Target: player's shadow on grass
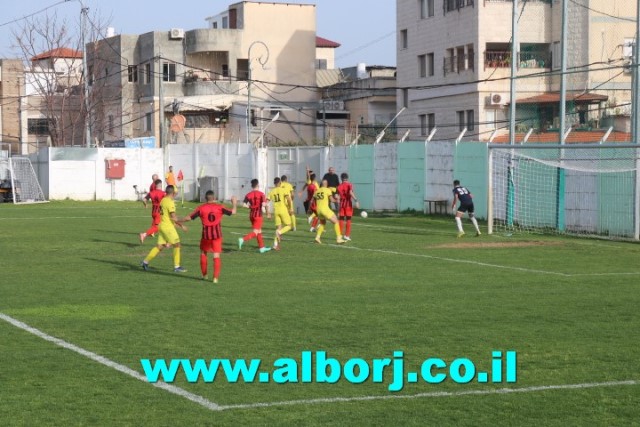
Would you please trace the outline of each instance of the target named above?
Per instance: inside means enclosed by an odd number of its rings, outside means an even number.
[[[84,258],[84,259],[92,262],[96,262],[117,267],[121,271],[134,271],[143,274],[148,274],[168,276],[179,279],[183,279],[191,281],[196,279],[193,276],[185,275],[181,273],[177,273],[167,270],[157,269],[151,266],[149,271],[145,271],[139,263],[135,263],[113,260],[94,258]],[[199,276],[197,280],[200,280]]]
[[[106,243],[117,244],[125,246],[129,248],[132,248],[141,246],[139,242],[131,241],[133,242],[129,242],[117,241],[109,240],[95,239],[95,238],[91,240],[95,243]]]

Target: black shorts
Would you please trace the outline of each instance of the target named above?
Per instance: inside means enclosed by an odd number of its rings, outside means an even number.
[[[304,201],[303,204],[305,209],[305,213],[308,213],[310,208],[310,201]]]
[[[459,212],[473,214],[474,212],[474,205],[471,201],[471,203],[460,204],[460,205],[457,210]]]

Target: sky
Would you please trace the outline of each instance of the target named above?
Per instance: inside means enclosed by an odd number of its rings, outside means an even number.
[[[316,4],[317,28],[317,35],[342,44],[336,51],[337,67],[350,67],[362,62],[371,65],[396,66],[395,40],[396,10],[396,0],[289,0],[288,3]],[[223,12],[234,0],[84,0],[92,15],[97,13],[103,22],[109,22],[110,26],[115,28],[116,33],[139,34],[155,30],[167,30],[171,28],[182,28],[186,30],[206,27],[205,18]],[[3,1],[2,10],[0,17],[0,58],[18,57],[12,32],[17,30],[24,21],[19,19],[47,8],[47,10],[35,15],[34,19],[48,14],[57,13],[59,19],[64,18],[75,27],[79,21],[80,4],[78,0],[24,0],[20,1]],[[285,2],[273,0],[269,2]],[[12,20],[20,20],[12,24]]]

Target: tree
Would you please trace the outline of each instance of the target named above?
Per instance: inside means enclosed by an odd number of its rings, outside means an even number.
[[[37,16],[24,19],[20,25],[13,33],[16,49],[25,65],[25,76],[26,96],[22,106],[32,116],[39,116],[37,126],[29,126],[29,133],[41,137],[47,136],[52,146],[87,145],[85,126],[94,127],[92,112],[101,96],[99,84],[85,97],[84,84],[83,41],[97,40],[101,35],[99,30],[107,24],[96,25],[100,20],[97,15],[89,16],[88,9],[82,8],[83,18],[71,25],[65,19],[61,19],[56,12],[47,12]],[[81,22],[87,23],[84,40]]]

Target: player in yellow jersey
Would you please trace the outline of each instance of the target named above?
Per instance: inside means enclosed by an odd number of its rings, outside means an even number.
[[[334,195],[336,192],[335,188],[329,188],[327,180],[323,180],[320,188],[315,192],[314,197],[318,217],[320,221],[320,225],[318,226],[315,241],[316,243],[321,244],[322,243],[320,239],[323,232],[324,232],[325,226],[327,220],[333,223],[337,241],[338,245],[346,242],[343,240],[338,220],[335,214],[330,207],[330,201],[337,203],[337,199]]]
[[[174,186],[168,185],[166,189],[166,195],[160,203],[160,211],[161,219],[158,228],[159,232],[156,246],[149,253],[142,263],[142,267],[146,272],[149,268],[149,262],[153,260],[164,248],[173,247],[174,272],[182,273],[187,271],[180,265],[181,251],[180,239],[176,229],[176,225],[185,231],[188,229],[177,219],[175,204],[174,200],[176,195]]]
[[[274,188],[269,192],[268,199],[273,202],[274,208],[274,213],[276,228],[276,235],[274,240],[273,249],[279,250],[279,245],[282,235],[291,230],[291,215],[293,212],[290,193],[281,186],[281,179],[277,176],[274,180]]]
[[[296,222],[295,209],[295,202],[294,198],[295,194],[294,188],[292,184],[288,182],[288,179],[286,175],[281,175],[281,187],[289,192],[290,197],[291,201],[290,209],[291,213],[291,219],[292,231],[296,231],[296,226],[297,226]]]

